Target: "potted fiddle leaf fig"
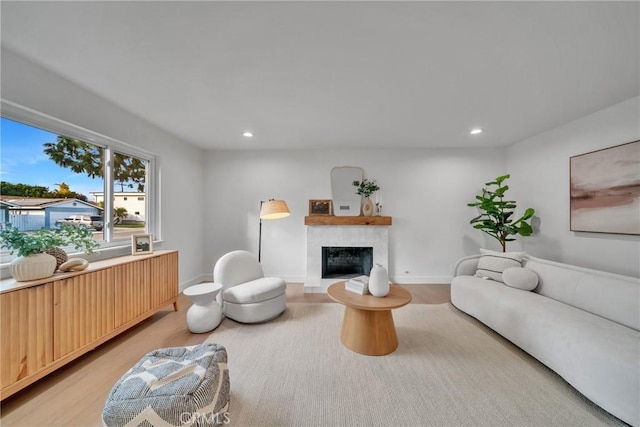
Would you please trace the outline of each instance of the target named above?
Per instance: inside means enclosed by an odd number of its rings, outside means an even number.
[[[517,219],[513,217],[516,206],[516,202],[511,200],[505,200],[505,194],[509,187],[504,182],[511,176],[508,174],[498,177],[493,181],[485,183],[486,186],[491,188],[483,188],[481,194],[476,196],[476,202],[468,203],[467,206],[478,208],[482,213],[469,221],[474,228],[482,231],[499,241],[502,247],[503,252],[506,252],[506,242],[517,240],[511,236],[519,235],[522,236],[529,236],[534,232],[529,221],[535,213],[534,208],[527,208],[522,216]]]
[[[10,273],[18,281],[35,280],[48,277],[52,275],[61,263],[59,260],[62,253],[66,259],[66,254],[58,247],[63,246],[71,246],[90,255],[100,244],[94,240],[92,231],[86,227],[64,224],[54,229],[42,229],[31,232],[21,231],[8,222],[0,231],[0,247],[8,249],[11,254],[17,253],[18,257],[10,263]]]

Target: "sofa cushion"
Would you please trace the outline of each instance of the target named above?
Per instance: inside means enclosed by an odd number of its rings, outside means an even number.
[[[522,264],[527,268],[535,271],[539,278],[539,283],[534,292],[581,309],[640,331],[640,279],[555,262],[527,256]]]
[[[527,291],[535,289],[538,283],[538,276],[534,271],[523,267],[509,267],[503,271],[502,275],[504,284],[511,287]]]
[[[481,277],[486,277],[496,281],[503,282],[502,274],[504,270],[510,267],[521,267],[523,258],[525,254],[524,252],[497,252],[480,248],[481,256],[478,262],[478,267],[476,272],[476,276]]]
[[[265,277],[231,287],[225,290],[222,295],[224,301],[241,304],[257,303],[275,298],[286,292],[286,284],[283,279],[275,277]]]

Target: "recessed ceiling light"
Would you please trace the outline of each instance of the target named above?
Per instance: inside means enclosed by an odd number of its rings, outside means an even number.
[[[480,128],[475,128],[471,130],[470,133],[471,134],[473,135],[482,133],[484,131]]]
[[[244,131],[242,135],[245,137],[249,138],[254,136],[254,134],[253,133],[249,131]]]

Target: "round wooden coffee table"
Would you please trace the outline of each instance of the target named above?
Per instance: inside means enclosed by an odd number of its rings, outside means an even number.
[[[403,288],[397,285],[390,285],[390,291],[387,296],[381,298],[370,295],[361,295],[345,290],[345,281],[330,285],[327,291],[330,298],[339,303],[345,305],[341,334],[341,342],[348,348],[361,354],[378,356],[392,353],[399,346],[391,310],[408,304],[411,300],[411,294]]]

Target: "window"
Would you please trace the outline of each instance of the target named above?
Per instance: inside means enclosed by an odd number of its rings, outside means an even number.
[[[92,218],[87,223],[92,227],[95,239],[104,247],[130,244],[132,234],[147,233],[159,237],[154,221],[155,215],[152,191],[155,159],[153,155],[115,140],[32,111],[3,100],[2,107],[0,148],[2,153],[0,169],[0,224],[10,223],[24,231],[36,230],[42,227],[51,228],[71,218]],[[13,258],[3,249],[3,263]]]
[[[114,152],[113,204],[112,208],[114,224],[112,240],[126,239],[130,241],[131,234],[143,232],[146,224],[146,208],[145,203],[146,197],[138,195],[142,194],[146,195],[147,185],[147,171],[148,161],[144,159],[121,152]],[[136,197],[129,197],[125,194],[132,194]]]

